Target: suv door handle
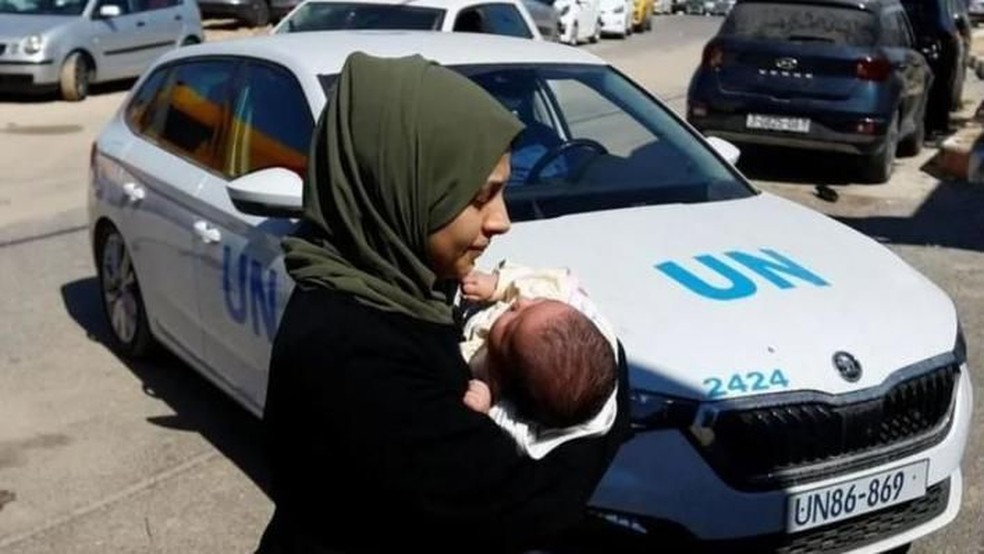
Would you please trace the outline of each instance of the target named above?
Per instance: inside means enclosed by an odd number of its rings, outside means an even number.
[[[143,21],[137,21],[136,24],[137,27],[141,27],[145,26],[145,22]]]
[[[178,14],[179,15],[175,15],[174,18],[176,21],[180,21],[184,19],[183,18],[182,15]]]
[[[146,195],[145,189],[132,182],[128,182],[123,185],[122,188],[123,193],[129,204],[135,204],[143,200]]]
[[[194,230],[196,235],[206,244],[210,244],[218,242],[221,240],[221,233],[218,228],[212,226],[207,222],[203,220],[199,220],[194,223]]]

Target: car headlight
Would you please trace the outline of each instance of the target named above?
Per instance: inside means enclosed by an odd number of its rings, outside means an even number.
[[[22,49],[25,54],[35,54],[41,51],[43,44],[43,37],[37,34],[33,34],[24,39]]]
[[[694,422],[700,405],[695,401],[633,388],[630,392],[630,419],[634,430],[682,429],[690,427]]]

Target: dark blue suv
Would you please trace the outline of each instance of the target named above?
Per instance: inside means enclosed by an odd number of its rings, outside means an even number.
[[[879,183],[889,180],[896,153],[913,156],[921,149],[925,134],[924,115],[933,75],[923,55],[918,51],[908,18],[899,0],[739,0],[716,34],[705,47],[701,63],[691,81],[688,93],[687,120],[705,135],[716,136],[741,144],[764,144],[853,154],[861,156],[863,180]]]

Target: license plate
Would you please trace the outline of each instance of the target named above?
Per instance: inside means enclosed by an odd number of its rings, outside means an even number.
[[[783,131],[801,133],[808,133],[810,129],[811,119],[804,118],[784,117],[753,114],[748,114],[746,118],[746,127],[750,129],[760,129],[778,131]]]
[[[787,502],[787,532],[796,532],[854,517],[923,496],[927,487],[928,460],[923,460],[906,466],[790,496]]]

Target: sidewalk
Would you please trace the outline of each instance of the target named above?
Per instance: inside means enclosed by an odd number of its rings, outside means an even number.
[[[984,99],[971,95],[970,99],[965,96],[962,107],[951,116],[951,121],[957,126],[957,130],[943,141],[938,152],[926,165],[925,169],[940,178],[952,179],[977,183],[984,183],[984,130]],[[968,82],[984,79],[984,29],[974,29],[973,38],[965,84],[965,95]]]

